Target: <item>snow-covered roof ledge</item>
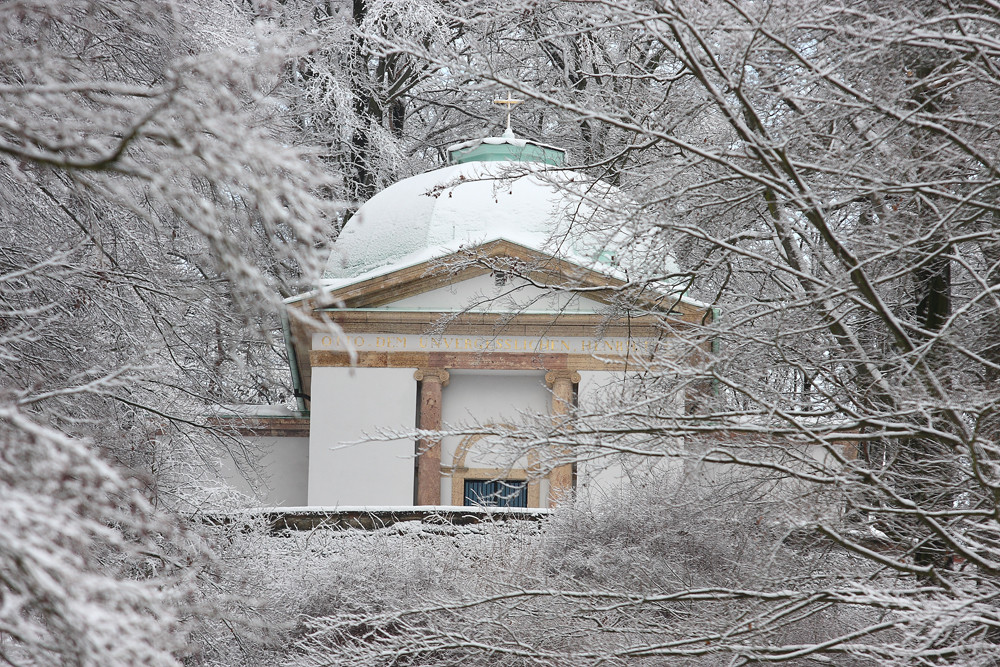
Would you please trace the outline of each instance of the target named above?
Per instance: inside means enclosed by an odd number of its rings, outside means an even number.
[[[517,508],[470,506],[344,506],[340,507],[304,506],[300,507],[272,507],[252,508],[238,511],[200,514],[198,518],[208,523],[223,524],[261,519],[267,522],[273,531],[326,529],[339,530],[359,529],[366,530],[377,530],[393,526],[398,532],[448,532],[465,527],[475,530],[475,525],[511,521],[540,521],[551,515],[554,510],[543,508]]]

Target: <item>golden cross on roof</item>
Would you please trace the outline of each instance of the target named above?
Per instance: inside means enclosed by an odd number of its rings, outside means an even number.
[[[513,106],[514,106],[523,102],[523,100],[512,99],[510,92],[508,90],[508,96],[506,100],[502,99],[495,99],[492,103],[500,105],[505,105],[507,109],[507,123],[506,127],[509,132],[511,129],[511,113]]]

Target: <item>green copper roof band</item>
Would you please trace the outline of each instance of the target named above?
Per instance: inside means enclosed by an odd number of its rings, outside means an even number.
[[[460,164],[477,161],[487,162],[491,161],[540,162],[555,166],[560,166],[564,165],[565,152],[557,149],[549,148],[529,143],[524,146],[518,146],[510,144],[491,144],[483,143],[470,148],[449,151],[449,158],[452,164]]]

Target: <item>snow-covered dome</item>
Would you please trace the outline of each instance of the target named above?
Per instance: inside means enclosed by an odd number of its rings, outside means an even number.
[[[499,160],[496,156],[474,159],[404,179],[375,195],[350,219],[337,240],[327,266],[326,277],[336,282],[378,275],[493,240],[503,239],[581,263],[607,262],[604,251],[606,235],[593,231],[606,226],[590,224],[616,190],[607,184],[541,161]],[[463,144],[453,148],[467,154],[470,146]],[[481,142],[494,151],[498,143]],[[517,147],[503,136],[505,146]]]

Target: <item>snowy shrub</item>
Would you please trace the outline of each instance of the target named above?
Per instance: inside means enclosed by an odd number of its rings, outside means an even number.
[[[537,531],[497,524],[475,530],[432,531],[418,524],[372,532],[324,533],[316,567],[326,574],[301,612],[305,614],[290,665],[410,664],[441,665],[633,664],[637,663],[713,665],[736,649],[732,642],[756,638],[762,652],[774,643],[820,643],[872,618],[873,613],[788,599],[790,586],[801,579],[832,584],[856,562],[815,542],[797,544],[786,526],[769,518],[765,512],[774,508],[731,483],[721,487],[686,485],[673,478],[646,487],[626,490],[601,502],[565,504]],[[842,659],[857,665],[856,655]]]

